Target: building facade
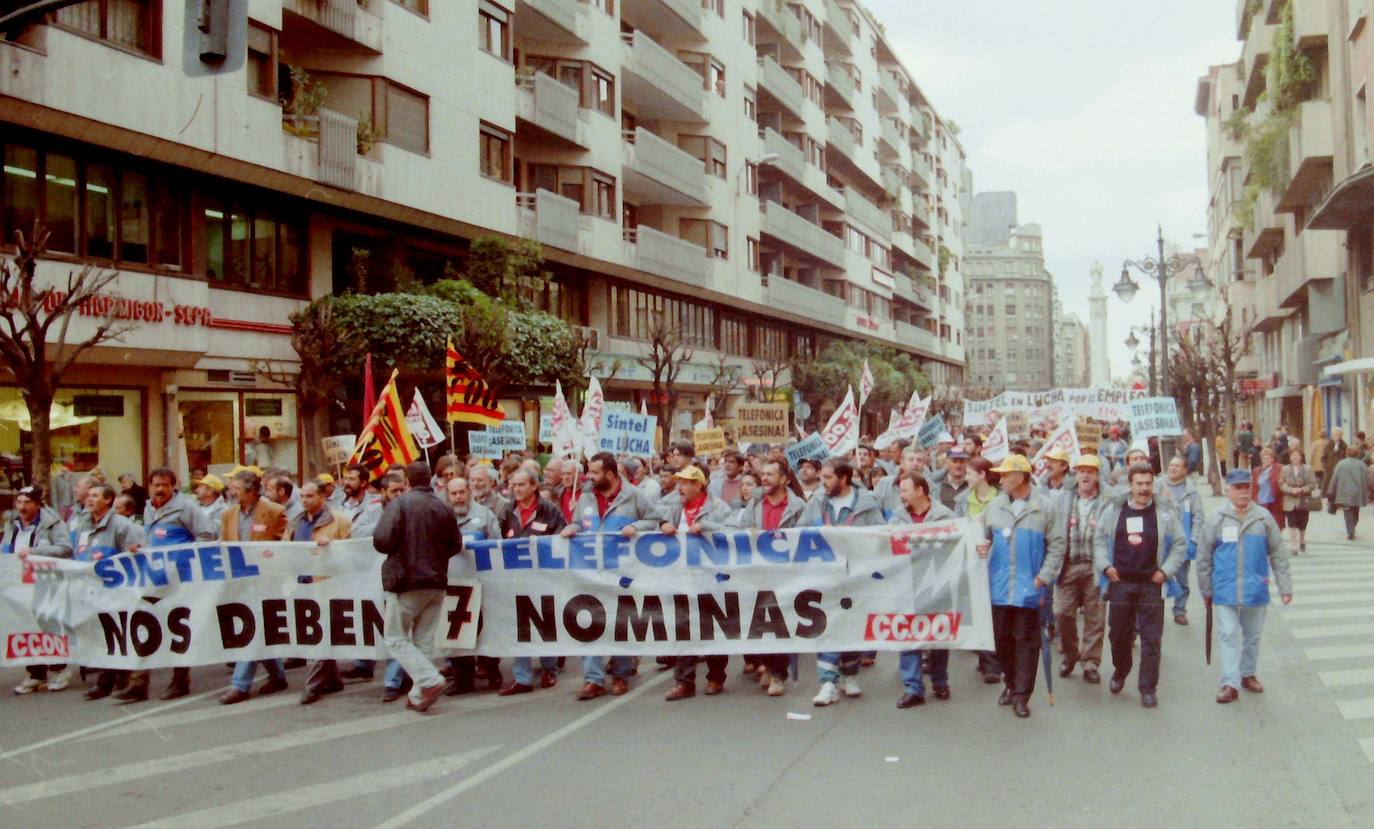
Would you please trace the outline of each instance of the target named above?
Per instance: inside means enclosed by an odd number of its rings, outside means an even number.
[[[1080,388],[1092,385],[1092,367],[1094,360],[1088,328],[1076,313],[1070,311],[1061,320],[1057,330],[1056,351],[1056,385],[1065,388]]]
[[[1091,350],[1089,365],[1091,385],[1105,387],[1111,385],[1111,372],[1107,336],[1108,315],[1107,298],[1103,282],[1103,269],[1100,263],[1095,263],[1090,274],[1091,284],[1089,296],[1089,338]]]
[[[964,226],[973,183],[956,130],[934,109],[870,15],[857,4],[830,0],[589,0],[250,0],[247,29],[221,64],[201,61],[202,39],[184,5],[159,0],[92,1],[64,9],[0,42],[0,144],[4,155],[0,240],[43,221],[53,233],[40,277],[55,282],[85,263],[119,271],[109,298],[144,306],[147,320],[121,342],[93,351],[71,377],[55,454],[77,467],[139,472],[166,462],[177,434],[185,437],[192,465],[221,471],[263,452],[290,470],[305,465],[296,396],[268,378],[294,372],[288,316],[316,297],[440,278],[478,236],[539,240],[553,278],[540,305],[593,335],[593,357],[622,368],[604,381],[611,401],[633,407],[646,397],[649,377],[638,364],[652,320],[661,315],[677,326],[696,355],[681,376],[681,427],[700,415],[718,357],[741,367],[814,355],[832,339],[861,339],[913,353],[944,395],[956,396],[964,382]],[[23,454],[23,423],[0,415],[0,456]],[[537,425],[538,395],[504,402],[509,415]],[[13,384],[0,390],[7,413],[19,398]],[[273,435],[267,447],[252,442],[262,425]]]
[[[1004,244],[1017,225],[1018,210],[1016,193],[1011,191],[995,191],[976,194],[973,201],[972,216],[968,237],[969,243],[984,246]]]
[[[967,330],[967,384],[987,393],[1003,390],[1044,390],[1055,386],[1054,354],[1056,335],[1054,328],[1056,298],[1052,277],[1045,268],[1042,233],[1038,224],[1017,226],[1004,244],[989,246],[971,245],[967,262],[968,295],[966,312],[971,322]]]

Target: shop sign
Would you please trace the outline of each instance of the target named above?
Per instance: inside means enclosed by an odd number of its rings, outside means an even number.
[[[74,415],[78,417],[124,417],[124,397],[117,395],[75,395],[73,399]]]

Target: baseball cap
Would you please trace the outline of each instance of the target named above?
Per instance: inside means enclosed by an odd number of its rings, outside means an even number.
[[[36,501],[41,501],[40,489],[34,485],[30,485],[21,488],[15,492],[16,496],[24,496]]]
[[[688,464],[672,476],[678,479],[695,481],[701,483],[706,483],[706,477],[700,468],[692,464]]]
[[[1250,486],[1252,483],[1251,475],[1247,470],[1239,469],[1233,469],[1227,475],[1226,480],[1227,486]]]
[[[953,460],[968,460],[968,454],[962,448],[954,447],[947,454],[947,458]]]
[[[315,481],[319,484],[334,484],[336,479],[329,473],[322,473],[316,476]]]
[[[203,484],[209,487],[217,493],[224,491],[224,482],[216,475],[212,474],[208,474],[203,477],[193,481],[193,485],[198,486]]]
[[[1074,464],[1075,468],[1091,468],[1100,470],[1101,466],[1101,460],[1097,455],[1091,454],[1084,454],[1079,456],[1076,463]]]
[[[1016,472],[1028,474],[1032,472],[1032,468],[1030,464],[1024,456],[1019,454],[1010,454],[997,466],[992,468],[990,471],[998,473],[1005,473]]]
[[[1067,463],[1071,460],[1068,454],[1062,447],[1056,447],[1048,452],[1045,456],[1049,459]]]

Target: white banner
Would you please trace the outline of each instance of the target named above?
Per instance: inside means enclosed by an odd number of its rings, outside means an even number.
[[[859,440],[860,424],[859,410],[855,404],[853,390],[851,386],[840,406],[834,412],[821,433],[821,438],[831,457],[842,456],[857,449]]]
[[[577,443],[584,455],[589,458],[599,450],[599,437],[603,416],[606,406],[605,398],[597,376],[590,376],[589,385],[584,400],[581,416],[577,423]],[[554,426],[556,435],[559,428],[556,417]]]
[[[1076,420],[1072,418],[1066,418],[1050,434],[1042,447],[1032,460],[1032,478],[1038,484],[1048,475],[1048,454],[1055,449],[1062,449],[1067,455],[1071,465],[1081,453],[1077,437]]]
[[[994,464],[999,463],[1006,458],[1010,451],[1009,437],[1007,430],[1007,418],[1000,418],[981,448],[981,456]]]
[[[993,425],[1000,417],[1012,412],[1022,412],[1036,422],[1049,421],[1056,423],[1067,417],[1083,417],[1111,421],[1127,420],[1128,414],[1127,403],[1145,396],[1146,392],[1142,390],[1101,387],[1063,388],[1039,392],[1005,392],[985,401],[964,400],[963,421],[965,425]]]
[[[992,643],[987,567],[976,555],[977,524],[961,520],[928,525],[811,529],[676,536],[600,534],[475,542],[451,561],[448,594],[436,641],[467,643],[481,618],[475,653],[494,656],[627,654],[632,655],[799,652],[926,648],[991,649]],[[374,658],[382,655],[381,561],[368,539],[336,542],[323,550],[311,543],[215,543],[141,550],[96,562],[0,556],[0,632],[5,666],[71,661],[89,667],[130,669],[197,665],[270,658]]]
[[[414,392],[412,403],[406,413],[406,421],[417,444],[422,449],[428,449],[444,441],[444,434],[438,423],[433,418],[418,388]]]
[[[874,443],[875,448],[880,450],[899,440],[914,441],[924,422],[932,401],[931,397],[921,398],[918,390],[914,391],[907,405],[896,423],[889,426],[888,430],[878,437]]]

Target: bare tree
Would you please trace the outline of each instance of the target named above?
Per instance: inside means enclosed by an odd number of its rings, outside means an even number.
[[[108,310],[103,309],[102,292],[118,278],[117,271],[101,271],[89,265],[68,274],[65,286],[46,287],[36,284],[36,261],[45,250],[49,232],[37,225],[31,237],[16,233],[18,252],[12,261],[0,261],[0,298],[5,312],[0,318],[0,358],[15,378],[29,413],[32,441],[30,480],[47,490],[51,476],[51,406],[65,374],[84,352],[105,342],[116,341],[136,326],[130,319],[121,319],[122,302],[110,301]],[[71,326],[77,316],[93,318],[93,328],[83,338],[73,341]]]
[[[751,367],[753,375],[757,381],[756,393],[760,401],[771,401],[779,387],[779,383],[782,373],[788,369],[790,362],[787,358],[773,355],[754,361]]]
[[[1223,319],[1213,327],[1197,327],[1187,336],[1182,336],[1170,357],[1170,369],[1173,395],[1179,404],[1181,421],[1192,425],[1203,444],[1208,461],[1207,476],[1214,495],[1221,495],[1220,458],[1216,450],[1216,439],[1223,421],[1227,426],[1229,435],[1233,437],[1235,424],[1234,405],[1238,390],[1236,374],[1238,363],[1250,352],[1251,342],[1249,335],[1234,318],[1232,309],[1228,307]]]
[[[686,345],[675,322],[667,319],[663,313],[655,313],[649,332],[649,354],[635,359],[651,373],[654,404],[665,442],[672,439],[672,425],[679,399],[677,380],[685,366],[694,357],[694,351]]]
[[[711,412],[712,418],[718,420],[723,417],[729,397],[743,388],[744,378],[744,370],[739,366],[731,364],[726,356],[722,354],[717,357],[713,372],[713,377],[709,384],[711,397],[714,402]]]

